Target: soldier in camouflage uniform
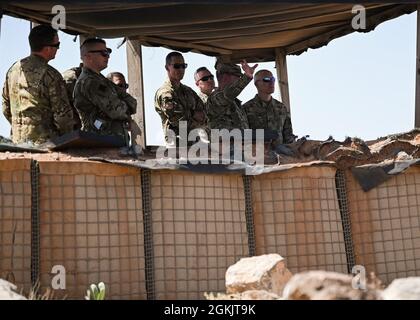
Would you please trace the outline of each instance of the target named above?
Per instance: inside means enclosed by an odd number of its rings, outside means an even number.
[[[241,129],[245,129],[249,128],[247,117],[239,99],[236,98],[248,84],[252,80],[254,71],[257,65],[251,67],[244,61],[241,63],[244,74],[242,74],[240,68],[236,64],[217,62],[216,65],[216,74],[219,86],[209,97],[207,102],[208,116],[208,125],[210,129],[226,129],[231,130],[236,128]]]
[[[168,130],[171,129],[177,137],[179,134],[179,121],[187,121],[187,131],[197,128],[206,128],[206,115],[204,109],[204,105],[202,101],[194,91],[193,89],[181,83],[187,66],[181,53],[177,52],[172,52],[167,55],[165,67],[168,77],[164,83],[157,91],[155,95],[155,109],[161,118],[166,142],[168,144],[174,143],[174,141],[169,141]]]
[[[209,70],[205,67],[201,67],[196,70],[196,71],[194,75],[194,78],[196,85],[199,89],[198,95],[202,100],[206,107],[206,103],[208,99],[208,98],[215,88],[215,84],[214,77]]]
[[[82,130],[99,134],[108,135],[117,135],[123,137],[128,145],[129,141],[128,130],[131,117],[136,111],[137,102],[134,98],[101,74],[100,71],[107,67],[110,54],[112,50],[107,48],[104,40],[97,38],[86,39],[81,48],[81,55],[83,62],[82,72],[76,83],[74,91],[74,103],[76,108],[79,113],[82,124]]]
[[[275,153],[293,156],[293,151],[283,144],[288,144],[294,142],[296,137],[293,133],[292,124],[289,113],[285,105],[271,96],[274,91],[274,84],[276,80],[271,72],[267,70],[260,70],[255,74],[254,83],[257,88],[258,92],[253,99],[244,104],[244,108],[248,117],[248,121],[250,129],[261,129],[274,131],[278,134],[278,138],[267,145],[267,146],[276,153],[269,151],[269,154],[274,157]]]
[[[3,113],[11,125],[12,132],[11,136],[14,143],[30,142],[36,144],[41,144],[51,139],[71,131],[74,124],[73,120],[72,109],[67,97],[66,90],[62,76],[58,71],[48,64],[50,60],[54,59],[60,43],[56,30],[49,26],[39,25],[32,29],[29,36],[29,41],[31,49],[31,55],[17,62],[8,70],[3,89]]]
[[[69,100],[73,110],[73,117],[75,122],[74,129],[75,130],[79,129],[81,128],[81,124],[78,112],[74,106],[73,93],[76,82],[82,71],[83,64],[81,63],[78,67],[74,67],[67,70],[62,73],[63,79],[64,79],[67,92]]]
[[[268,129],[276,131],[278,134],[278,139],[272,143],[274,148],[282,144],[288,144],[295,141],[295,136],[293,133],[290,115],[285,105],[272,97],[274,90],[275,79],[270,71],[266,70],[260,70],[255,74],[254,83],[259,93],[251,100],[244,104],[244,108],[247,114],[249,126],[252,129]]]

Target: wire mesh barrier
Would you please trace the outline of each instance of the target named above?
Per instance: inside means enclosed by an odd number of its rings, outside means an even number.
[[[14,283],[21,288],[27,290],[31,289],[31,170],[31,159],[20,159],[18,160],[1,160],[0,163],[0,277]]]
[[[42,286],[49,286],[54,280],[54,276],[51,272],[53,266],[64,266],[66,274],[66,293],[69,298],[83,298],[88,285],[102,281],[107,285],[108,297],[123,299],[145,299],[144,257],[143,238],[143,221],[140,173],[138,169],[98,163],[52,162],[40,162],[40,278]]]
[[[224,280],[226,269],[239,259],[248,255],[248,240],[245,215],[244,189],[241,175],[200,174],[181,171],[151,171],[152,216],[153,230],[156,299],[204,299],[203,292],[221,292],[225,290]]]
[[[365,193],[349,171],[346,175],[352,230],[352,236],[354,244],[356,263],[366,267],[367,272],[374,272],[384,283],[389,283],[394,279],[400,277],[414,276],[419,274],[420,269],[420,167],[413,167]]]
[[[0,161],[0,277],[10,280],[26,290],[39,278],[42,288],[59,286],[54,292],[57,297],[83,299],[88,285],[102,281],[107,285],[107,299],[203,299],[204,292],[221,292],[225,290],[225,273],[227,268],[241,258],[253,254],[278,253],[286,258],[287,267],[294,273],[309,270],[326,270],[347,273],[353,265],[359,264],[376,273],[381,280],[389,283],[393,278],[417,275],[420,269],[420,220],[418,195],[420,191],[420,167],[413,167],[365,193],[349,171],[343,172],[326,165],[301,166],[254,176],[243,176],[241,172],[223,173],[190,172],[183,170],[144,169],[87,161],[36,161],[28,159]],[[65,267],[65,290],[60,290],[61,282],[57,283],[57,266]]]
[[[277,253],[286,258],[287,266],[292,273],[308,270],[326,270],[347,273],[347,265],[342,223],[335,188],[335,169],[331,167],[302,167],[284,171],[255,176],[253,183],[254,203],[254,214],[256,237],[257,254]]]

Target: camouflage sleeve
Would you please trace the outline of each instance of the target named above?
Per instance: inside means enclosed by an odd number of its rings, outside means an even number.
[[[183,117],[184,111],[181,105],[176,102],[173,98],[172,92],[169,90],[157,90],[155,97],[155,108],[159,115],[169,123],[178,123],[179,119]]]
[[[293,133],[292,125],[291,121],[290,114],[288,113],[283,126],[283,142],[286,144],[293,143],[295,140],[295,136]]]
[[[68,99],[67,92],[63,79],[61,75],[58,71],[49,69],[45,74],[44,79],[44,83],[50,102],[51,109],[53,115],[54,123],[59,133],[62,134],[72,131],[74,125],[72,108]]]
[[[129,94],[123,89],[117,86],[115,86],[117,90],[119,97],[125,102],[128,107],[128,109],[127,111],[129,115],[134,114],[137,112],[137,101],[134,97]]]
[[[249,126],[252,129],[257,129],[254,122],[256,118],[254,111],[252,100],[251,100],[243,104],[243,108],[246,114],[248,120]]]
[[[230,85],[226,87],[223,91],[216,91],[211,94],[208,99],[207,104],[208,115],[210,119],[214,119],[218,118],[226,112],[226,106],[231,105],[231,104],[247,85],[251,80],[246,75],[242,75],[239,79]]]
[[[84,82],[81,90],[83,95],[96,107],[109,117],[109,118],[117,120],[130,120],[128,106],[126,102],[119,97],[117,92],[112,90],[113,89],[102,82],[91,78],[87,78]]]
[[[63,77],[66,89],[68,95],[69,101],[73,101],[73,93],[74,89],[77,79],[73,78],[69,75],[65,73],[64,72]]]
[[[191,89],[192,90],[190,90],[194,97],[195,102],[194,106],[193,111],[192,127],[195,128],[205,126],[207,122],[207,116],[204,102],[202,100],[198,95],[196,92]]]
[[[11,123],[11,113],[9,96],[8,79],[7,75],[6,78],[6,80],[4,84],[2,96],[3,100],[2,105],[3,113],[6,119]]]
[[[223,98],[226,99],[226,103],[229,103],[239,96],[239,95],[252,79],[247,77],[244,73],[239,79],[234,82],[226,87],[223,91]]]

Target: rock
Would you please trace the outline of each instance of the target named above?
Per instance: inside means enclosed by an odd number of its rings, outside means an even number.
[[[240,293],[234,293],[230,294],[218,293],[215,295],[212,293],[208,294],[204,294],[207,300],[277,300],[281,299],[281,297],[273,293],[263,290],[251,290]]]
[[[228,294],[233,293],[240,293],[251,290],[264,290],[281,296],[284,287],[287,282],[292,276],[291,272],[286,267],[283,258],[277,254],[269,254],[265,255],[239,259],[237,263],[229,267],[226,273],[226,290]]]
[[[377,284],[367,284],[367,290],[355,289],[352,286],[352,282],[353,276],[339,273],[322,271],[310,271],[297,274],[292,277],[284,289],[283,298],[287,300],[362,300],[376,300],[380,299],[380,292],[377,287]]]
[[[23,296],[18,294],[13,290],[16,290],[16,286],[13,284],[5,280],[1,279],[0,280],[0,300],[28,300]]]
[[[266,291],[267,290],[249,290],[242,293],[241,294],[241,300],[279,300],[280,296],[274,293]]]
[[[420,277],[411,277],[405,278],[395,279],[382,293],[382,298],[385,300],[420,300]]]

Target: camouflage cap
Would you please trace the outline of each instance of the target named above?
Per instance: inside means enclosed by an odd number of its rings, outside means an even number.
[[[242,75],[241,68],[237,65],[233,63],[224,63],[220,61],[217,61],[215,67],[215,68],[219,74],[223,74],[228,73],[226,74],[231,74],[235,75],[239,77]]]

